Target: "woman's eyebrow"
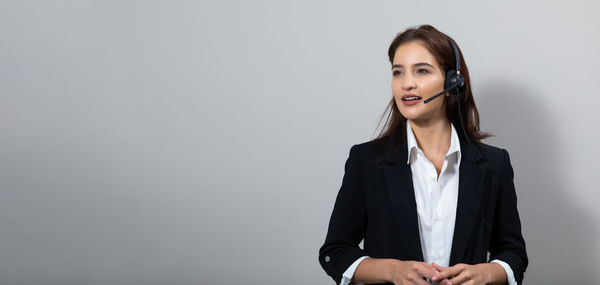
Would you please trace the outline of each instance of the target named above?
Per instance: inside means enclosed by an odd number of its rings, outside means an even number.
[[[413,64],[413,67],[428,66],[432,68],[434,67],[430,64],[425,62],[421,62]],[[394,64],[396,65],[392,65],[392,69],[395,68],[401,68],[404,66],[401,64]]]

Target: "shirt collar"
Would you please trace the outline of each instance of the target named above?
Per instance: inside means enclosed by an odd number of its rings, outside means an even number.
[[[411,157],[415,155],[419,149],[414,134],[410,125],[408,119],[406,122],[407,142],[408,155],[407,158],[407,164],[410,164]],[[459,138],[455,128],[451,122],[451,143],[447,153],[445,157],[447,157],[452,154],[456,152],[457,154],[457,161],[460,166],[461,158],[461,151]]]

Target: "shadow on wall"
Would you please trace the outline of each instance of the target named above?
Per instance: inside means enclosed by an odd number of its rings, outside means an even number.
[[[597,270],[596,258],[593,254],[597,238],[594,232],[593,219],[578,206],[574,198],[570,194],[570,187],[563,178],[576,169],[568,169],[563,159],[567,152],[566,146],[560,146],[560,130],[554,129],[560,117],[551,113],[544,103],[536,100],[545,97],[533,91],[507,82],[496,81],[483,85],[477,93],[477,102],[484,130],[496,135],[486,142],[508,149],[515,174],[515,185],[517,190],[519,211],[529,258],[529,266],[525,274],[525,284],[594,284],[598,280],[593,276]]]

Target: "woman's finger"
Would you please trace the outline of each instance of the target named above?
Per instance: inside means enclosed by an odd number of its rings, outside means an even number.
[[[435,269],[441,272],[446,270],[450,268],[448,267],[443,267],[434,262],[433,261],[432,265]]]
[[[449,280],[451,283],[452,284],[462,284],[472,279],[472,274],[467,270],[463,270],[462,272]]]
[[[450,277],[452,277],[460,274],[465,268],[463,264],[459,264],[452,267],[444,268],[443,271],[439,272],[438,274],[434,275],[434,279],[431,280],[436,281],[452,278]]]
[[[413,284],[424,285],[431,285],[424,279],[417,279],[419,280],[415,280],[414,279]]]
[[[438,271],[432,266],[425,263],[419,263],[415,264],[414,270],[423,277],[431,280],[437,273]]]

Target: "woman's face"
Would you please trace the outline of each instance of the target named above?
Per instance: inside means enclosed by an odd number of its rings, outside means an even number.
[[[441,92],[444,88],[444,72],[439,66],[435,58],[425,47],[420,41],[412,41],[400,45],[397,49],[393,59],[392,70],[393,75],[392,84],[392,91],[397,105],[402,115],[409,120],[425,122],[434,119],[446,119],[444,104],[446,94],[427,103],[423,103],[424,100]]]

